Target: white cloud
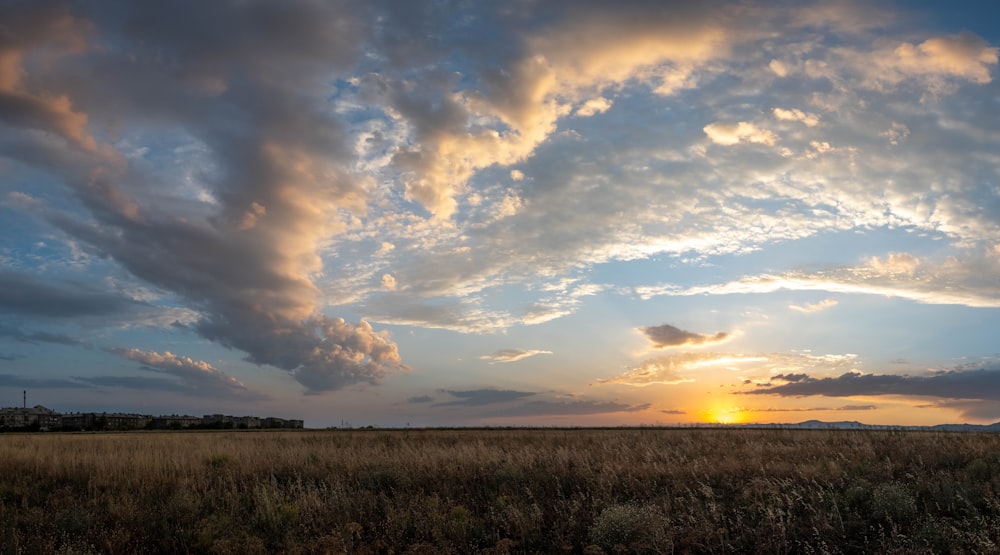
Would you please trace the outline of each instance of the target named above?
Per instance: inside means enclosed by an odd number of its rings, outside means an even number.
[[[921,262],[908,253],[894,253],[883,259],[874,257],[860,266],[844,267],[813,273],[791,271],[781,274],[767,274],[749,275],[737,280],[716,284],[687,287],[667,284],[635,288],[636,295],[646,299],[661,295],[674,296],[745,294],[763,294],[782,290],[797,291],[824,291],[832,293],[879,295],[906,299],[925,304],[950,304],[974,307],[1000,307],[1000,285],[983,277],[1000,273],[1000,261],[989,257],[966,259],[951,258],[935,263]]]
[[[727,123],[715,122],[705,126],[703,130],[710,139],[717,144],[728,146],[736,145],[742,142],[764,144],[772,147],[777,141],[777,136],[769,130],[760,128],[751,122]]]
[[[774,108],[773,113],[778,120],[787,121],[798,121],[809,127],[813,127],[819,124],[820,118],[817,114],[803,111],[795,108],[791,109]]]
[[[515,362],[530,357],[546,354],[553,354],[552,351],[541,350],[503,349],[488,355],[483,355],[478,358],[490,361],[490,363],[506,363]]]
[[[819,312],[836,306],[838,302],[832,299],[825,299],[816,303],[812,303],[801,305],[789,305],[789,309],[799,312],[809,314]]]
[[[619,375],[597,381],[602,384],[617,384],[635,386],[644,386],[660,384],[671,385],[696,381],[695,377],[686,373],[714,366],[730,367],[735,364],[758,363],[769,361],[768,357],[757,355],[749,355],[725,353],[700,353],[686,352],[647,359],[635,366],[627,368],[625,372]]]
[[[939,74],[958,77],[982,84],[989,83],[991,79],[989,66],[998,64],[998,49],[990,46],[980,38],[970,33],[956,35],[929,38],[917,45],[909,43],[902,43],[893,51],[894,57],[883,61],[883,63],[905,75]]]
[[[902,274],[907,275],[913,275],[920,265],[920,261],[914,255],[907,253],[891,253],[883,259],[876,257],[870,258],[870,267],[879,274],[898,275]]]
[[[587,117],[602,113],[611,108],[612,102],[603,97],[598,97],[586,101],[577,108],[575,112],[575,115],[583,117]]]
[[[381,279],[381,285],[383,289],[392,290],[396,289],[397,284],[396,280],[394,276],[390,274],[384,274]]]
[[[668,385],[697,381],[698,373],[721,369],[765,376],[762,381],[770,381],[774,375],[801,375],[805,372],[827,375],[852,371],[856,371],[859,361],[856,354],[838,354],[816,355],[794,352],[778,353],[682,352],[674,354],[647,359],[618,375],[597,381],[601,384],[616,384],[642,387],[659,384]]]

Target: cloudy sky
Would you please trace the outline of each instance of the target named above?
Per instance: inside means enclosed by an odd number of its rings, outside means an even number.
[[[0,7],[0,406],[40,404],[59,410],[254,414],[306,419],[307,425],[594,425],[857,420],[877,425],[1000,421],[1000,100],[997,13],[985,3],[895,2],[376,2],[58,2],[7,0]]]

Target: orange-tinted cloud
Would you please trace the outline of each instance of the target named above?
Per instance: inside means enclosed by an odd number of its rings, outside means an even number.
[[[88,130],[88,114],[75,110],[69,97],[65,94],[34,88],[28,80],[30,70],[24,65],[27,55],[38,51],[49,57],[81,53],[88,47],[87,38],[93,28],[90,23],[73,15],[54,5],[38,5],[26,10],[19,10],[12,6],[0,11],[0,17],[4,22],[4,35],[0,42],[0,119],[12,125],[55,133],[80,148],[95,153],[99,146]]]

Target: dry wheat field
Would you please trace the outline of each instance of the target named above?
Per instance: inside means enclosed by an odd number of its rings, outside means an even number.
[[[1000,437],[989,434],[882,431],[703,429],[471,429],[467,430],[379,430],[192,432],[148,432],[93,434],[0,434],[0,554],[282,553],[1000,553]]]

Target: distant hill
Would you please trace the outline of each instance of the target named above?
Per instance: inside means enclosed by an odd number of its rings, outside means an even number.
[[[816,420],[809,420],[804,422],[794,423],[768,423],[764,424],[756,423],[731,425],[734,427],[759,428],[804,429],[869,429],[873,430],[946,431],[971,432],[989,432],[1000,433],[1000,422],[985,425],[971,424],[942,424],[931,426],[874,425],[866,424],[855,421],[842,421],[828,422]]]

